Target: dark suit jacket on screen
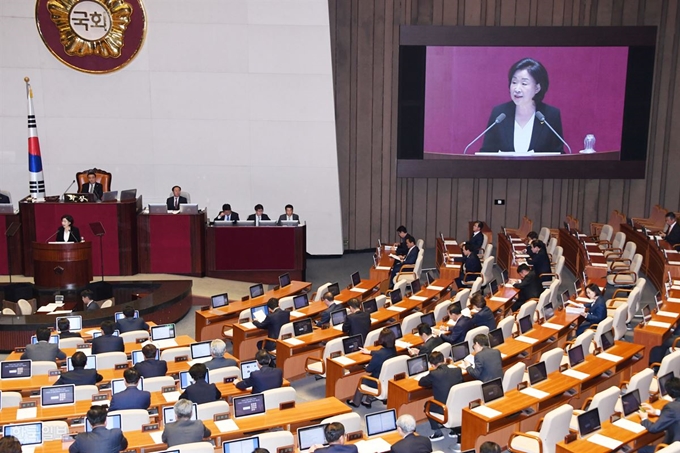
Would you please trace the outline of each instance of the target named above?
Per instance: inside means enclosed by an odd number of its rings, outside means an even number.
[[[200,442],[211,435],[211,431],[206,427],[201,420],[187,420],[183,419],[172,423],[167,424],[164,429],[162,436],[162,441],[170,447],[186,443]]]
[[[172,197],[167,198],[166,203],[167,209],[170,210],[175,210],[174,203],[174,196],[170,196]],[[188,203],[188,201],[185,197],[181,196],[180,196],[178,202],[179,200],[179,205]]]
[[[130,409],[148,409],[150,405],[150,400],[151,396],[149,391],[141,391],[136,387],[128,387],[123,391],[112,396],[110,407],[110,411]]]
[[[430,439],[424,436],[418,436],[412,433],[401,440],[392,445],[391,450],[392,453],[430,453],[433,451]]]
[[[343,326],[343,332],[349,336],[360,334],[362,335],[362,340],[365,340],[371,327],[371,321],[370,314],[359,310],[358,312],[348,315]]]
[[[128,442],[121,430],[116,428],[109,430],[104,426],[94,427],[93,432],[87,433],[82,433],[78,434],[75,441],[69,448],[69,453],[89,453],[93,452],[102,453],[118,453],[128,447]]]
[[[502,378],[503,374],[501,353],[498,350],[485,347],[474,356],[474,368],[471,366],[467,368],[468,374],[474,379],[478,379],[483,382],[487,382],[497,378]]]
[[[93,385],[102,380],[102,376],[98,374],[96,370],[90,369],[74,369],[73,371],[62,373],[54,385],[72,384],[77,385]]]
[[[140,374],[143,378],[157,377],[166,375],[167,371],[167,362],[164,360],[146,359],[142,361],[137,363],[134,367]]]
[[[66,354],[60,350],[57,344],[54,344],[43,341],[39,341],[38,343],[27,345],[25,352],[21,355],[21,359],[29,359],[33,361],[55,361],[58,359],[62,360],[66,359]]]
[[[255,221],[257,216],[256,214],[252,214],[248,216],[247,220],[250,221]],[[263,213],[260,220],[270,220],[269,216],[268,215]]]
[[[92,354],[95,354],[109,352],[117,352],[115,351],[125,352],[124,340],[122,338],[111,335],[103,335],[99,337],[92,340]]]
[[[511,101],[497,106],[493,109],[487,126],[491,125],[502,112],[506,115],[505,120],[495,126],[485,134],[484,141],[480,151],[494,152],[501,151],[514,151],[515,104]],[[564,145],[548,127],[535,117],[529,149],[538,152],[564,152]],[[536,110],[543,113],[547,121],[559,135],[563,136],[560,110],[556,108],[543,103],[536,103]]]
[[[103,188],[102,184],[98,183],[95,183],[93,192],[96,200],[101,200],[103,195]],[[81,193],[89,193],[90,191],[90,184],[88,183],[84,183],[86,184],[83,184]]]
[[[195,403],[199,404],[216,401],[221,398],[221,393],[214,384],[199,379],[199,380],[187,387],[180,397],[180,399],[187,399]]]
[[[265,366],[260,369],[253,371],[248,378],[238,382],[236,385],[237,388],[243,390],[252,387],[252,393],[255,394],[268,390],[281,387],[283,380],[283,374],[282,369],[269,367],[270,366]]]
[[[122,318],[115,323],[115,328],[121,333],[133,331],[142,330],[149,331],[149,325],[141,318]]]
[[[80,242],[81,238],[81,235],[77,227],[71,226],[71,229],[68,242]],[[55,240],[58,242],[64,242],[64,228],[60,226],[57,233]]]

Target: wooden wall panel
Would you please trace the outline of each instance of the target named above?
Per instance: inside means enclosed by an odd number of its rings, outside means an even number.
[[[680,80],[676,75],[680,67],[680,40],[674,32],[680,25],[680,8],[674,0],[328,0],[331,24],[331,39],[335,88],[337,138],[344,235],[349,250],[373,248],[378,239],[394,241],[396,226],[403,224],[431,248],[440,231],[458,238],[467,237],[469,220],[478,219],[488,222],[496,233],[502,226],[517,227],[523,215],[531,216],[536,227],[559,227],[568,213],[580,219],[582,228],[587,229],[590,222],[606,220],[614,208],[632,216],[647,216],[652,205],[658,204],[677,211],[680,204],[680,114]],[[399,48],[399,25],[519,26],[654,25],[659,27],[646,180],[586,180],[400,178],[396,178],[396,142]],[[494,206],[493,199],[506,199],[505,206]]]

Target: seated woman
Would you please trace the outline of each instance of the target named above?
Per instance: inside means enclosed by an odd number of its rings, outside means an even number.
[[[590,303],[581,304],[577,302],[569,302],[569,304],[586,307],[587,312],[580,315],[585,318],[576,331],[576,335],[578,336],[591,326],[604,320],[607,316],[607,311],[605,298],[602,294],[600,288],[595,283],[591,283],[586,288],[586,294],[589,299],[594,299],[594,302]]]
[[[395,346],[396,339],[394,334],[389,328],[384,328],[380,333],[377,343],[381,348],[373,351],[363,348],[360,349],[363,354],[371,355],[371,359],[366,366],[366,371],[374,378],[378,379],[383,365],[385,361],[396,356],[397,352]],[[363,394],[357,389],[352,400],[346,400],[347,404],[353,407],[358,408],[360,404],[370,409],[372,400],[367,396]],[[369,381],[364,385],[377,388],[373,382]],[[364,401],[364,396],[366,400]]]

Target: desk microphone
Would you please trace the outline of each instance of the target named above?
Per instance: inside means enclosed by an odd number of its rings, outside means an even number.
[[[544,115],[540,111],[536,111],[535,114],[536,118],[543,123],[545,123],[548,127],[560,140],[568,149],[570,154],[572,154],[572,151],[570,147],[566,142],[553,128],[546,119]]]
[[[492,124],[488,127],[478,136],[470,143],[468,144],[464,150],[465,155],[469,147],[488,132],[491,128],[505,120],[506,116],[506,114],[504,113],[500,113],[496,118]]]
[[[54,238],[57,234],[59,230],[56,230],[54,233],[45,240],[45,243],[47,243],[51,240],[50,239]]]
[[[71,183],[63,193],[63,194],[67,193],[76,181],[76,179],[74,179]]]

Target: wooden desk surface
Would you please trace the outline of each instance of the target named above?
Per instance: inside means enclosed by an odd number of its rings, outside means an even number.
[[[649,353],[652,347],[661,345],[671,334],[671,328],[677,325],[680,318],[680,303],[666,302],[662,306],[662,311],[675,314],[674,317],[661,316],[657,314],[652,315],[652,321],[670,324],[668,327],[653,326],[648,324],[643,325],[639,323],[634,329],[634,343],[640,344],[645,346],[644,359],[637,363],[634,371],[640,371],[648,366],[649,358]]]

